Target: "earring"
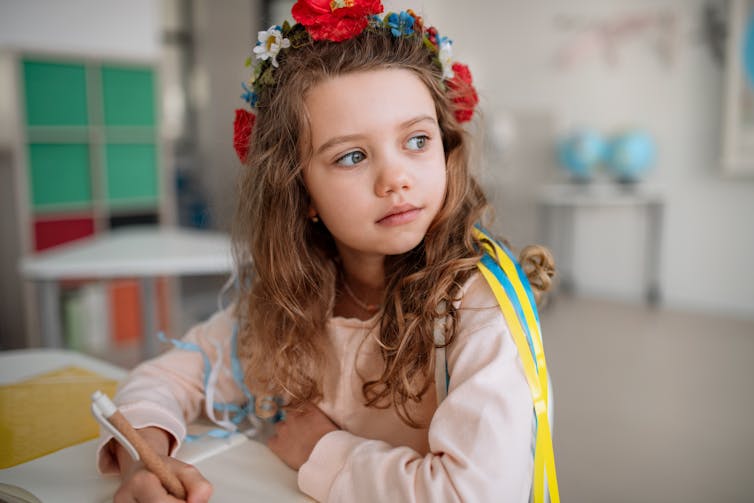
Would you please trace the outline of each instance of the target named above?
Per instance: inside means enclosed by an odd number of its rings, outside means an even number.
[[[313,215],[310,219],[312,223],[317,224],[315,223],[319,223],[319,217],[317,215]]]

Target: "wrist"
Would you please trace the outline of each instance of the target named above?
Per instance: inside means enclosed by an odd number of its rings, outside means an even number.
[[[172,444],[172,436],[166,431],[157,427],[147,427],[136,430],[158,455],[168,455]],[[110,450],[117,462],[121,474],[128,472],[136,462],[130,455],[126,449],[116,440],[112,438],[110,446]]]

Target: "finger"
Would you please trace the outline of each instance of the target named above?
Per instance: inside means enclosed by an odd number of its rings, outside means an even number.
[[[179,499],[168,493],[166,489],[161,485],[159,488],[151,489],[147,492],[138,494],[133,501],[139,503],[153,503],[157,502],[162,503],[184,503],[184,500]]]
[[[187,503],[207,503],[213,491],[213,487],[207,479],[203,477],[199,470],[195,467],[191,465],[185,465],[178,471],[177,475],[186,490],[188,496]]]
[[[127,486],[121,485],[118,489],[113,496],[113,503],[135,503],[137,501],[131,492],[129,491]]]
[[[185,503],[185,501],[177,498],[164,491],[158,496],[148,496],[143,498],[139,498],[135,500],[138,503]]]
[[[168,494],[166,489],[164,488],[155,474],[144,469],[134,473],[124,488],[132,495],[133,501],[138,502],[167,502],[174,503],[179,501]]]

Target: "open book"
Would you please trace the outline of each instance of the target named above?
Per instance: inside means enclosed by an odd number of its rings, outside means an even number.
[[[101,476],[96,469],[96,458],[98,426],[89,411],[91,393],[98,388],[113,394],[117,381],[76,365],[36,375],[25,380],[0,385],[0,455],[0,460],[5,460],[4,469],[0,469],[0,502],[15,503],[97,503],[110,501],[119,484],[119,476]],[[216,438],[206,435],[192,442],[184,443],[176,454],[177,458],[196,466],[214,486],[213,501],[243,501],[307,502],[313,501],[297,489],[297,473],[289,468],[262,443],[252,440],[239,433],[225,438]],[[200,433],[209,427],[197,424],[190,427],[191,433]]]
[[[313,501],[297,489],[297,473],[289,468],[264,445],[239,434],[235,434],[225,439],[206,437],[182,446],[176,457],[196,466],[214,486],[212,501],[272,501],[284,503],[303,503]],[[75,503],[102,503],[110,501],[119,484],[118,476],[100,476],[96,470],[95,459],[97,443],[95,439],[5,470],[0,470],[0,500],[12,503]]]

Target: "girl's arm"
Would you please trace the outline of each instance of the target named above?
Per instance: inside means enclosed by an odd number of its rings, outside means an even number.
[[[469,281],[462,303],[457,338],[448,349],[450,381],[449,394],[433,415],[428,434],[430,453],[423,456],[409,447],[395,447],[381,441],[362,438],[345,431],[334,431],[323,436],[299,471],[299,485],[302,490],[321,501],[458,501],[474,502],[489,501],[522,502],[528,501],[532,481],[533,465],[532,447],[533,425],[532,401],[515,345],[493,296],[484,281],[478,277]]]
[[[159,428],[167,434],[169,448],[167,454],[174,454],[186,434],[186,424],[196,419],[202,410],[204,395],[204,360],[200,352],[181,349],[173,349],[140,365],[132,371],[119,388],[114,400],[121,411],[136,429],[151,427]],[[206,322],[193,327],[184,338],[184,342],[194,344],[205,352],[211,363],[215,364],[218,348],[223,352],[223,364],[229,369],[229,348],[234,322],[230,308],[215,314]],[[112,436],[103,431],[98,452],[98,468],[102,473],[119,472],[119,463],[111,448]],[[242,393],[235,385],[229,372],[220,372],[216,387],[216,400],[239,403],[243,400]]]

